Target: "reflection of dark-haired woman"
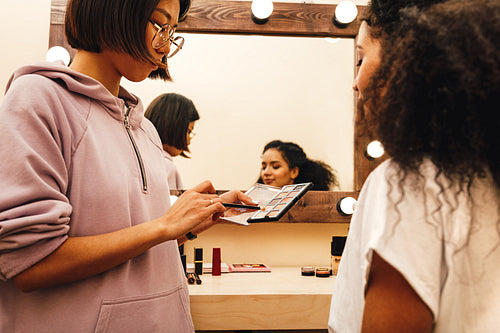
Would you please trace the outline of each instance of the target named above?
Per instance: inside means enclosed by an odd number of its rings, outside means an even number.
[[[263,148],[261,173],[257,182],[279,187],[299,183],[312,182],[314,185],[313,190],[331,190],[339,185],[333,170],[329,165],[321,161],[309,159],[301,147],[295,143],[291,142],[285,142],[278,140],[273,140]]]
[[[198,112],[193,102],[189,99],[179,94],[172,93],[168,93],[159,96],[152,101],[145,113],[145,117],[149,119],[157,129],[162,143],[168,176],[169,189],[183,189],[181,178],[177,168],[173,162],[173,157],[177,156],[190,157],[185,153],[189,151],[189,146],[195,134],[194,130],[195,122],[200,119]]]

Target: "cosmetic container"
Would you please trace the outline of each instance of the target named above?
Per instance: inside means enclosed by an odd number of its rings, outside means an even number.
[[[198,275],[202,275],[203,273],[203,248],[197,247],[195,247],[194,250],[194,259],[195,273]]]
[[[221,249],[219,248],[213,248],[212,253],[212,276],[220,276],[221,274]]]
[[[338,271],[338,268],[340,263],[343,250],[345,246],[346,238],[348,237],[344,236],[332,236],[331,247],[331,275],[337,275]]]

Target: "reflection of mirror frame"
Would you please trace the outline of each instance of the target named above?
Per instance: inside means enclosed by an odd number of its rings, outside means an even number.
[[[285,36],[331,37],[356,38],[359,27],[360,21],[356,20],[344,28],[338,28],[333,24],[332,19],[336,5],[328,4],[294,3],[274,2],[274,12],[266,24],[255,24],[251,17],[251,1],[197,0],[192,0],[191,8],[186,19],[180,23],[177,30],[181,32],[235,34],[257,34]],[[351,195],[356,197],[368,175],[379,162],[368,160],[364,155],[364,147],[370,141],[362,132],[358,123],[354,121],[354,190]],[[67,0],[52,0],[51,9],[51,19],[49,41],[49,47],[56,46],[64,46],[73,56],[74,52],[67,43],[64,32],[64,19],[65,7]],[[335,215],[330,222],[345,222],[345,218]],[[358,17],[364,11],[365,6],[358,6]],[[356,70],[355,63],[352,70]],[[350,192],[341,192],[346,195]]]

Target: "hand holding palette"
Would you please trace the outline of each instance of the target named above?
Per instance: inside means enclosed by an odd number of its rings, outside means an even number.
[[[226,216],[221,219],[244,225],[249,225],[249,223],[258,222],[277,221],[312,187],[312,183],[303,183],[299,184],[287,185],[281,188],[260,184],[256,184],[245,193],[263,208],[259,211],[241,212],[241,209],[239,214],[231,214],[234,216]]]

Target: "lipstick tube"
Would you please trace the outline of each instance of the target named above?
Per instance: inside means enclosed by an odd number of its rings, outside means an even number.
[[[219,248],[213,248],[212,259],[212,276],[220,276],[221,274],[221,249]]]
[[[203,275],[203,248],[197,247],[195,247],[194,250],[194,259],[195,273],[198,275]]]

